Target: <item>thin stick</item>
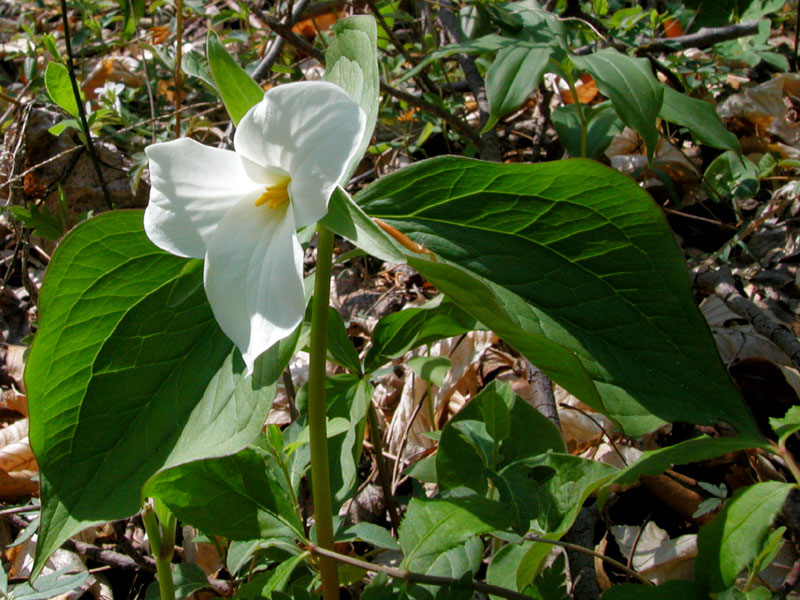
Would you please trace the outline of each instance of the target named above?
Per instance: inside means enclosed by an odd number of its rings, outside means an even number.
[[[380,85],[380,90],[396,98],[419,108],[441,119],[460,134],[468,139],[478,147],[480,139],[476,132],[457,117],[438,106],[410,93],[395,88],[381,80]],[[324,64],[324,53],[317,49],[300,36],[296,34],[288,27],[270,15],[263,14],[263,20],[269,28],[282,37],[292,46],[299,51],[318,60]]]
[[[109,210],[113,209],[113,203],[103,175],[98,157],[96,153],[89,128],[84,106],[82,101],[74,69],[74,62],[67,12],[66,0],[61,0],[61,10],[67,56],[67,65],[74,96],[78,109],[81,124],[85,137],[86,145],[95,171],[97,175],[102,190],[106,205]]]
[[[309,544],[306,548],[313,553],[333,559],[346,564],[360,568],[367,571],[384,573],[393,578],[400,579],[416,583],[442,586],[459,584],[463,581],[459,579],[423,574],[399,569],[369,562],[328,550]],[[473,580],[470,584],[473,589],[484,593],[498,596],[512,600],[530,600],[530,596],[505,588]]]
[[[182,73],[182,48],[183,26],[183,0],[176,0],[176,60],[174,73],[175,93],[175,135],[176,139],[181,137],[181,98],[183,82]]]
[[[624,573],[636,579],[640,582],[646,585],[655,585],[650,580],[618,561],[588,548],[575,544],[558,540],[553,540],[542,537],[535,534],[527,534],[525,539],[559,546],[587,554],[604,561],[618,569]]]
[[[378,469],[380,484],[383,490],[387,508],[393,528],[397,531],[400,525],[400,521],[398,509],[392,494],[392,485],[382,448],[382,443],[376,409],[373,403],[370,401],[368,409],[368,416],[370,431],[370,435],[373,442],[373,449]]]

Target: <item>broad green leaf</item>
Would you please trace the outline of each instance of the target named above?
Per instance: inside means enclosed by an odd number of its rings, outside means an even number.
[[[483,494],[488,488],[486,470],[480,467],[487,461],[481,456],[481,451],[475,442],[470,443],[467,437],[485,435],[490,448],[487,452],[491,454],[492,438],[488,430],[493,427],[503,434],[504,424],[487,425],[487,412],[493,417],[501,411],[494,405],[498,400],[508,408],[508,433],[500,442],[498,453],[504,459],[494,466],[498,469],[517,460],[545,453],[551,450],[565,452],[565,447],[560,434],[553,424],[513,392],[509,385],[495,380],[489,384],[446,424],[443,430],[436,456],[436,473],[438,482],[442,489],[451,489],[464,486]]]
[[[348,528],[345,533],[347,535],[370,544],[378,548],[400,551],[400,547],[396,540],[386,528],[364,521],[362,521]]]
[[[15,586],[9,595],[9,600],[48,600],[73,591],[84,585],[90,574],[85,570],[69,575],[68,568],[42,576],[36,579],[35,587],[28,581]]]
[[[623,125],[610,103],[604,102],[604,107],[599,110],[595,110],[587,127],[586,158],[598,158],[605,152],[615,135],[622,131]],[[558,106],[551,112],[551,119],[559,139],[571,157],[581,157],[581,127],[576,104]],[[588,113],[588,106],[583,110]]]
[[[445,553],[463,545],[472,537],[498,529],[505,529],[511,522],[512,516],[504,505],[487,499],[479,495],[430,499],[414,498],[410,501],[407,512],[398,532],[398,540],[405,557],[402,565],[411,571],[426,572]]]
[[[758,178],[758,168],[748,157],[743,157],[732,151],[727,151],[713,160],[706,170],[703,181],[707,189],[718,199],[726,199],[741,200],[753,197],[758,191],[760,186]]]
[[[511,429],[511,415],[509,406],[504,398],[497,394],[489,394],[484,396],[479,409],[488,434],[497,443],[504,441],[509,437]]]
[[[28,359],[25,375],[30,408],[30,440],[40,466],[42,495],[42,523],[37,550],[37,569],[65,539],[91,524],[127,517],[139,511],[143,484],[157,471],[195,460],[237,453],[258,435],[272,402],[274,387],[259,387],[244,375],[244,365],[234,347],[217,326],[201,285],[185,285],[184,277],[203,277],[197,269],[184,270],[188,262],[157,249],[144,234],[141,210],[106,213],[79,225],[61,242],[50,263],[40,296],[40,326]],[[195,292],[173,295],[176,288]],[[182,295],[184,299],[177,304],[168,301]]]
[[[500,119],[519,108],[538,87],[549,60],[550,50],[539,46],[525,44],[521,42],[515,46],[501,49],[490,66],[486,76],[486,92],[491,111],[490,117],[483,131],[490,129]]]
[[[468,573],[473,574],[479,570],[484,548],[481,540],[477,535],[467,539],[465,543],[438,554],[426,569],[426,574],[446,577],[457,579]],[[466,597],[472,599],[472,593]],[[428,589],[435,590],[434,586]]]
[[[570,58],[577,68],[587,71],[593,76],[599,90],[610,99],[618,115],[623,122],[641,135],[647,147],[648,159],[652,159],[658,140],[656,120],[661,110],[664,92],[661,85],[652,73],[649,62],[642,58],[632,58],[613,49],[609,48],[584,56],[571,56]]]
[[[438,386],[443,386],[445,378],[451,367],[451,360],[446,356],[416,356],[407,361],[408,365],[417,376]]]
[[[732,151],[740,155],[741,151],[738,139],[733,133],[727,130],[721,121],[713,105],[700,99],[696,99],[672,89],[663,84],[664,94],[663,102],[659,116],[668,121],[687,128],[702,143],[715,148]]]
[[[181,66],[185,73],[198,78],[208,85],[219,94],[214,77],[211,71],[208,59],[196,50],[192,50],[183,55]]]
[[[672,446],[644,452],[642,456],[635,462],[619,472],[610,483],[626,485],[637,482],[641,475],[657,475],[676,465],[702,461],[717,457],[728,453],[756,447],[765,447],[764,440],[736,437],[714,438],[702,436],[681,442]]]
[[[787,440],[791,435],[800,430],[800,407],[795,406],[790,407],[783,418],[769,418],[770,425],[778,437],[778,444],[784,446]]]
[[[72,116],[77,117],[79,113],[77,104],[73,90],[67,67],[62,64],[54,62],[49,62],[45,72],[45,86],[52,101]]]
[[[353,375],[337,375],[326,378],[326,417],[334,422],[343,423],[341,429],[337,429],[335,435],[328,436],[328,456],[331,475],[331,486],[334,496],[334,510],[348,499],[358,483],[357,470],[365,431],[366,413],[372,394],[372,388],[370,382]],[[309,446],[305,445],[297,450],[293,458],[292,477],[301,476],[310,462]],[[297,426],[305,427],[307,423],[308,386],[304,386],[297,394],[297,407],[301,415]]]
[[[613,586],[601,595],[601,600],[674,600],[678,597],[682,600],[709,600],[708,591],[701,585],[692,581],[678,580],[672,580],[657,586],[651,586],[628,583],[618,584]]]
[[[193,462],[157,473],[145,486],[144,495],[160,498],[181,521],[196,527],[205,533],[238,540],[295,536],[303,538],[303,529],[287,491],[288,486],[278,465],[271,459],[252,449],[246,449],[232,456]]]
[[[338,20],[332,27],[334,37],[325,52],[326,70],[324,79],[336,84],[345,89],[364,111],[367,118],[365,132],[358,149],[347,171],[349,178],[355,170],[370,142],[377,118],[379,105],[379,79],[377,55],[377,27],[373,16],[360,15]]]
[[[791,484],[776,482],[763,482],[738,491],[713,520],[703,527],[698,534],[698,555],[695,565],[695,576],[698,581],[706,585],[713,592],[721,592],[732,585],[740,571],[756,558],[770,532],[774,518],[780,511],[788,494],[795,486]]]
[[[619,422],[629,435],[644,434],[668,420],[707,424],[727,421],[745,436],[760,439],[761,435],[719,358],[705,321],[695,305],[683,260],[662,213],[649,196],[630,179],[596,162],[578,159],[531,165],[496,164],[457,157],[444,157],[422,161],[378,180],[355,197],[366,212],[389,223],[437,255],[436,262],[408,252],[407,262],[475,318],[486,324],[562,386]]]
[[[522,459],[507,466],[494,479],[501,496],[501,501],[513,503],[519,516],[515,531],[521,535],[531,530],[549,539],[558,540],[567,532],[574,522],[584,502],[592,492],[609,481],[617,470],[609,465],[566,454],[549,453],[536,457]],[[518,572],[518,581],[528,581],[536,575],[552,549],[552,545],[542,542],[536,542],[522,555]]]
[[[584,502],[592,492],[612,478],[618,469],[606,464],[567,454],[548,453],[543,455],[517,460],[498,472],[499,477],[506,482],[522,517],[529,526],[525,528],[556,539],[567,532],[572,525]]]
[[[389,360],[401,356],[412,349],[445,338],[463,334],[469,331],[483,327],[456,304],[440,295],[422,306],[403,310],[383,317],[374,328],[372,336],[372,345],[366,354],[365,363],[368,371],[373,371]]]
[[[260,102],[264,96],[264,91],[237,63],[227,51],[215,31],[210,30],[207,37],[206,50],[209,66],[221,98],[232,121],[236,125],[252,106]]]
[[[234,599],[268,598],[277,598],[274,592],[284,590],[294,570],[308,558],[310,552],[302,552],[283,561],[274,569],[256,574],[253,578],[242,586],[234,597]]]
[[[329,307],[328,328],[328,356],[330,360],[356,374],[361,375],[364,371],[357,351],[348,335],[346,326],[342,317],[336,309]]]
[[[337,187],[330,200],[327,213],[320,222],[331,230],[352,242],[365,252],[383,260],[398,263],[405,263],[404,252],[402,246],[389,236],[369,217],[362,210],[341,187]]]

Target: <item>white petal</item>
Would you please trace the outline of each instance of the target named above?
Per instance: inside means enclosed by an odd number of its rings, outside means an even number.
[[[305,310],[302,276],[302,250],[296,236],[293,215],[287,204],[272,210],[263,205],[258,207],[247,200],[233,206],[223,218],[209,242],[205,265],[205,288],[213,312],[222,329],[240,350],[247,366],[248,375],[252,373],[254,360],[272,345],[290,334],[302,320]]]
[[[144,223],[146,233],[156,245],[174,254],[190,257],[201,258],[205,255],[207,243],[226,211],[242,198],[257,198],[264,190],[263,184],[249,175],[254,167],[234,152],[205,146],[189,138],[181,138],[170,142],[154,144],[146,148],[151,174],[151,188],[150,201],[145,212]]]
[[[366,123],[366,116],[355,101],[341,88],[328,82],[316,81],[290,83],[270,89],[261,102],[250,110],[242,119],[235,133],[234,140],[236,151],[257,164],[289,174],[292,179],[289,190],[297,228],[319,220],[327,211],[327,204],[334,189],[344,175],[346,167],[357,151]]]

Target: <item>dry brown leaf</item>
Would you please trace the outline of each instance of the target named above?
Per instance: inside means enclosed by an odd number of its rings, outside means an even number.
[[[103,87],[106,82],[112,82],[121,83],[134,88],[141,86],[144,82],[142,77],[133,72],[137,65],[137,61],[129,57],[108,57],[102,59],[92,70],[83,83],[82,87],[86,100],[89,101],[96,99],[98,95],[96,90]]]
[[[38,483],[32,479],[38,475],[38,471],[28,470],[10,473],[0,470],[0,501],[7,502],[17,502],[27,496],[35,495],[38,491]]]
[[[206,542],[196,542],[192,540],[198,535],[194,528],[186,526],[182,528],[183,534],[183,547],[185,554],[185,561],[197,565],[203,570],[207,577],[215,575],[223,566],[223,564],[216,545]]]
[[[0,429],[0,452],[4,447],[22,440],[27,440],[28,434],[28,426],[29,422],[27,418],[22,418],[6,427]]]
[[[598,96],[599,92],[594,78],[590,74],[586,73],[581,75],[580,79],[575,85],[578,98],[578,102],[582,104],[589,104]],[[575,103],[572,91],[569,88],[560,90],[561,97],[564,104],[573,104]]]
[[[463,336],[442,340],[432,345],[430,356],[448,356],[451,361],[451,368],[446,377],[442,388],[430,383],[431,395],[427,396],[428,383],[420,378],[414,376],[408,371],[401,394],[400,401],[390,423],[387,439],[390,453],[396,454],[403,444],[404,433],[408,430],[407,440],[403,449],[403,456],[407,458],[431,448],[435,442],[421,434],[437,429],[450,414],[450,410],[462,406],[465,401],[477,393],[478,378],[477,373],[477,362],[481,355],[496,340],[492,332],[474,331]],[[424,403],[420,411],[415,410],[424,397]],[[408,421],[417,412],[412,424],[408,427]]]
[[[2,346],[5,351],[5,363],[4,365],[7,376],[13,380],[16,386],[21,392],[25,393],[24,378],[23,379],[25,365],[24,356],[28,348],[26,346],[10,344],[3,344]]]
[[[4,408],[13,411],[15,411],[25,416],[28,416],[28,408],[27,397],[13,389],[8,389],[0,391],[0,408]]]
[[[623,525],[609,527],[623,555],[627,557],[633,553],[631,564],[635,570],[657,584],[676,579],[693,579],[694,560],[697,555],[697,535],[691,534],[671,539],[666,531],[657,526],[654,522],[649,521],[642,532],[641,527]]]

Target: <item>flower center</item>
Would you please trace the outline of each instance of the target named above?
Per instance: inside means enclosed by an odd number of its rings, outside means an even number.
[[[289,200],[288,186],[291,180],[291,177],[285,177],[281,179],[274,185],[267,187],[265,192],[255,201],[255,206],[259,206],[266,204],[268,208],[273,209],[278,207]]]

